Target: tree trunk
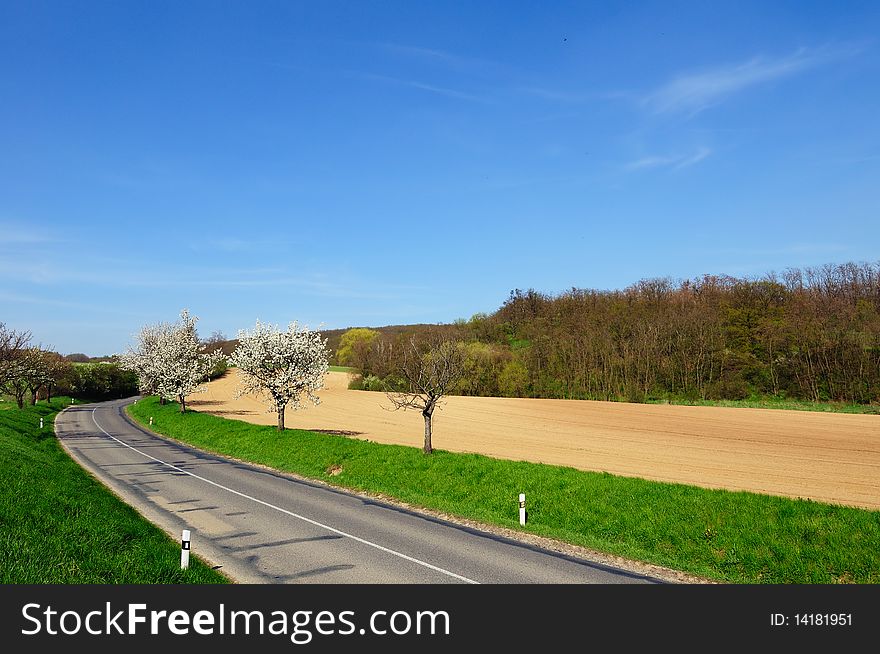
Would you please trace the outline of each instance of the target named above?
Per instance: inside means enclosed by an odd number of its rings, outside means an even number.
[[[179,396],[180,412],[181,413],[185,413],[185,396],[181,395]]]
[[[51,384],[50,384],[46,386],[46,397],[47,403],[51,403],[51,397],[53,385]]]
[[[286,405],[282,404],[276,404],[276,411],[278,415],[277,426],[277,431],[285,431],[285,425],[284,421],[285,417],[284,413]]]
[[[164,397],[160,396],[159,399],[160,406],[164,406],[166,403],[166,401]]]
[[[32,390],[31,393],[31,400],[30,402],[32,406],[35,406],[37,401],[37,390]]]
[[[432,445],[432,415],[434,407],[433,405],[429,405],[422,412],[425,422],[424,444],[423,451],[426,454],[431,454],[433,450]]]

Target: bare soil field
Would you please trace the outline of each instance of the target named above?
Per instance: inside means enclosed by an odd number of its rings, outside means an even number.
[[[880,510],[880,416],[760,409],[631,404],[610,402],[507,398],[451,397],[435,411],[433,443],[437,449],[566,466],[654,480],[802,498]],[[336,433],[377,442],[422,447],[423,419],[417,411],[392,411],[383,393],[347,390],[348,373],[330,372],[319,405],[285,413],[287,427]],[[238,372],[234,369],[222,379],[206,384],[207,392],[191,396],[190,406],[196,410],[259,424],[276,424],[276,418],[259,399],[247,396],[233,400]]]

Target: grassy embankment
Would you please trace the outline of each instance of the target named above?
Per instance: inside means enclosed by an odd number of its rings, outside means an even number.
[[[743,583],[880,583],[880,512],[748,493],[720,491],[580,471],[568,468],[438,451],[427,457],[416,448],[382,444],[299,430],[277,433],[276,429],[194,412],[180,415],[175,404],[160,406],[155,398],[146,398],[129,408],[130,415],[144,424],[154,417],[154,430],[201,448],[356,490],[385,494],[416,505],[518,530],[517,493],[526,492],[530,516],[526,531],[637,560],[646,561],[724,581]],[[335,465],[343,469],[336,477],[327,473]]]
[[[69,398],[53,398],[50,405],[45,402],[20,410],[12,403],[0,402],[0,582],[22,584],[70,584],[93,583],[133,584],[146,583],[226,583],[227,579],[194,557],[186,571],[180,569],[180,546],[105,488],[69,457],[54,436],[53,421],[57,412],[70,403]],[[40,416],[45,420],[43,430],[39,426]]]

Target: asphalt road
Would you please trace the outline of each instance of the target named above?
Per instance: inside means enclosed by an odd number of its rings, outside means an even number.
[[[150,520],[179,539],[182,529],[192,531],[192,550],[240,583],[650,583],[656,580],[600,564],[555,553],[390,505],[207,453],[163,439],[133,424],[122,411],[132,399],[70,407],[56,417],[56,432],[63,445],[79,463]]]

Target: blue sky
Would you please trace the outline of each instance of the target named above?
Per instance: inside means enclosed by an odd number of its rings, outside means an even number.
[[[705,273],[756,276],[790,267],[880,259],[880,4],[874,2],[596,3],[574,2],[3,2],[0,9],[0,320],[65,353],[97,355],[121,351],[142,324],[175,319],[184,306],[199,317],[203,336],[220,329],[229,336],[260,321],[337,327],[447,321],[497,309],[514,287],[555,293],[572,287],[621,288],[648,276],[694,277]]]

